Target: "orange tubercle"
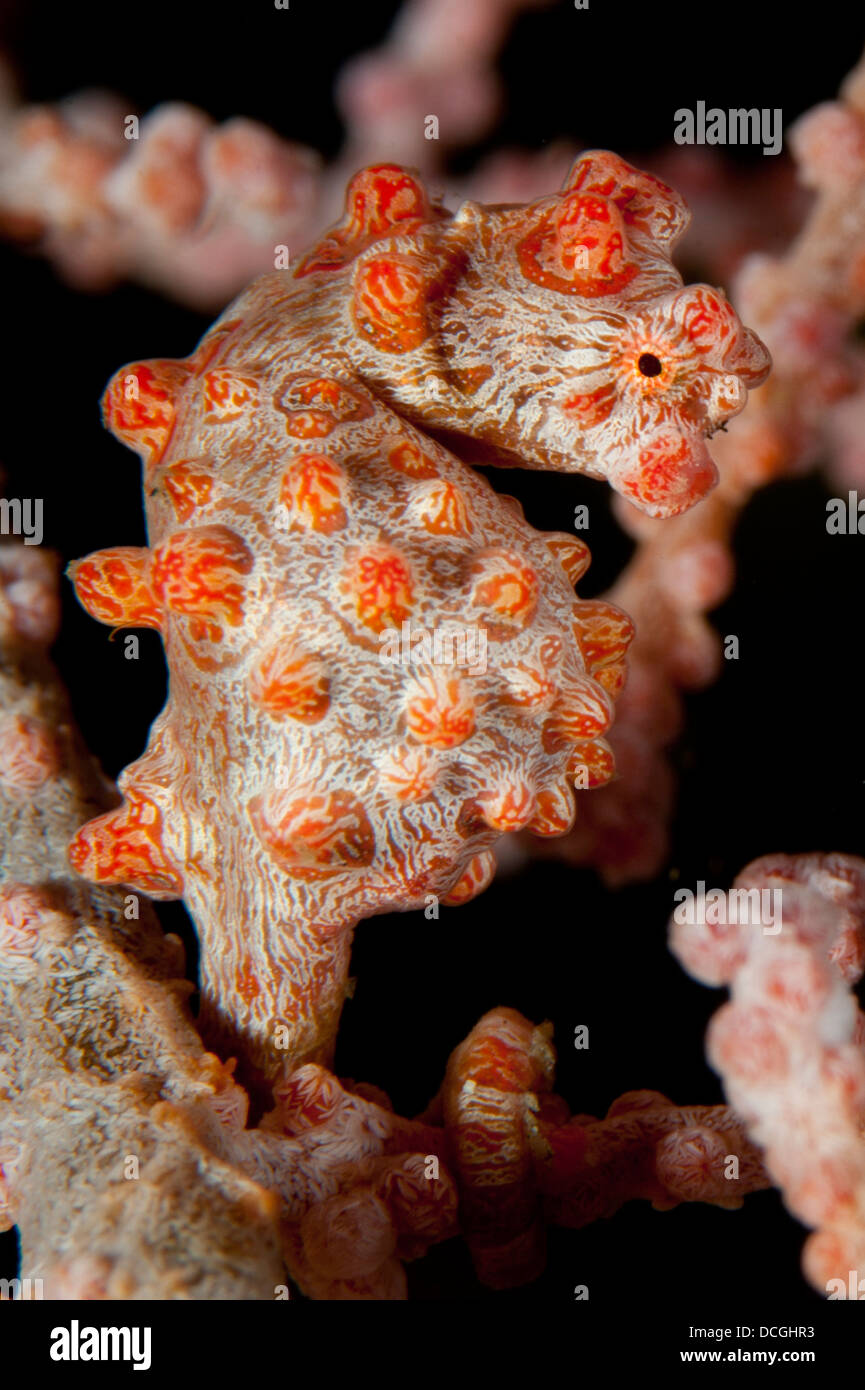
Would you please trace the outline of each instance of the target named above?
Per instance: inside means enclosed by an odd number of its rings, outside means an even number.
[[[560,786],[547,788],[537,794],[537,812],[528,825],[528,829],[533,833],[540,836],[558,836],[567,833],[574,823],[576,808],[573,792],[566,782]]]
[[[329,793],[311,792],[301,797],[290,791],[266,793],[253,799],[249,806],[249,813],[257,835],[282,865],[301,877],[360,868],[372,863],[375,850],[374,832],[362,803],[349,791],[337,790]]]
[[[613,711],[610,699],[597,682],[589,678],[572,682],[543,728],[543,744],[546,752],[552,751],[564,743],[592,738],[603,733],[609,728],[613,718]]]
[[[424,221],[434,215],[423,187],[413,176],[397,165],[379,163],[362,170],[350,181],[346,196],[346,211],[343,221],[299,263],[294,276],[300,278],[313,273],[338,269],[352,259],[367,242],[384,235],[396,227],[403,231],[406,225],[419,220]]]
[[[241,537],[227,527],[215,525],[177,532],[153,552],[152,581],[154,590],[166,608],[176,613],[189,615],[198,620],[191,625],[192,637],[203,636],[216,641],[222,636],[221,621],[236,628],[242,622],[244,591],[241,579],[253,569],[254,561],[251,551]]]
[[[604,785],[615,776],[615,759],[612,748],[601,738],[575,742],[566,770],[569,776],[574,777],[577,789],[586,788],[591,790]]]
[[[157,462],[163,455],[174,429],[176,412],[175,401],[190,374],[189,366],[178,361],[157,360],[149,362],[129,364],[112,378],[103,397],[102,406],[105,425],[119,439],[140,453],[148,455],[149,463]]]
[[[621,694],[625,686],[627,678],[627,664],[623,659],[595,669],[593,673],[593,679],[602,686],[613,700],[617,700]]]
[[[412,477],[420,479],[430,479],[439,477],[439,470],[435,461],[423,452],[413,441],[404,440],[390,448],[387,454],[389,464]]]
[[[167,469],[164,478],[164,486],[171,500],[177,519],[183,523],[189,520],[197,508],[211,501],[214,480],[211,474],[200,470],[190,463],[181,461]]]
[[[490,828],[502,832],[517,830],[529,824],[536,812],[537,806],[534,790],[520,778],[507,780],[488,791],[481,793],[477,800],[481,815]]]
[[[289,640],[270,649],[262,658],[252,673],[250,687],[250,694],[255,703],[272,715],[286,715],[303,723],[311,724],[322,720],[329,707],[329,680],[326,669],[322,662]]]
[[[572,585],[576,585],[591,565],[591,552],[585,542],[563,533],[553,533],[545,536],[547,546],[556,557],[567,575]]]
[[[529,563],[513,552],[501,550],[488,550],[476,556],[471,565],[471,572],[474,578],[471,602],[482,612],[493,637],[503,637],[522,630],[530,623],[537,609],[540,588],[537,574]]]
[[[622,610],[602,600],[582,601],[575,611],[574,632],[588,669],[594,674],[598,669],[621,661],[634,637],[635,629],[633,620]]]
[[[409,256],[395,254],[375,258],[361,266],[356,278],[352,306],[353,320],[358,331],[382,352],[401,353],[414,350],[424,342],[430,331],[426,314],[429,287],[419,264]]]
[[[686,227],[689,215],[682,199],[674,190],[655,176],[631,167],[619,156],[609,151],[589,151],[576,161],[565,184],[565,191],[595,192],[620,209],[626,225],[665,242],[673,242]]]
[[[406,707],[407,726],[411,734],[421,742],[433,748],[445,749],[460,746],[475,730],[475,709],[472,694],[465,681],[455,674],[437,671],[425,674],[413,683]]]
[[[464,494],[452,483],[441,481],[429,484],[417,493],[415,505],[421,523],[431,535],[468,535],[473,531]]]
[[[218,423],[233,421],[251,413],[258,405],[258,384],[252,378],[238,376],[224,369],[217,369],[204,374],[204,388],[205,422]]]
[[[184,884],[180,868],[167,856],[162,843],[162,815],[155,803],[142,793],[129,790],[124,804],[116,810],[94,819],[81,828],[70,843],[69,860],[76,872],[94,882],[106,884],[128,884],[157,899],[172,899],[182,896]]]
[[[79,600],[88,613],[99,621],[114,627],[146,627],[160,629],[163,623],[163,607],[153,590],[151,572],[152,556],[149,549],[136,547],[117,547],[97,552],[69,565],[67,572],[72,580]]]
[[[350,551],[341,582],[342,591],[354,600],[357,616],[361,622],[373,632],[380,633],[387,627],[398,626],[410,616],[414,601],[414,583],[411,569],[406,559],[396,550],[386,544],[374,544],[364,549]]]
[[[487,888],[495,875],[497,861],[491,851],[485,851],[472,859],[463,873],[448,893],[441,900],[446,905],[459,906],[473,899]]]
[[[292,526],[327,534],[345,527],[347,520],[348,481],[342,468],[325,454],[305,453],[295,457],[283,475],[279,500],[289,509]]]
[[[374,411],[369,401],[342,382],[328,377],[294,377],[286,384],[275,400],[276,408],[286,416],[286,431],[292,438],[313,439],[327,436],[338,426],[368,418]]]
[[[425,746],[401,744],[384,755],[379,770],[380,780],[386,792],[396,800],[407,803],[427,799],[439,778],[439,769],[435,753]]]
[[[544,214],[536,226],[517,248],[520,270],[527,279],[548,289],[585,298],[592,298],[620,293],[637,276],[638,266],[631,256],[622,215],[615,205],[597,194],[572,191],[561,196],[556,206]]]
[[[347,188],[344,233],[347,241],[379,237],[400,223],[430,216],[431,208],[423,184],[399,165],[382,163],[361,170],[351,181]]]
[[[551,707],[555,700],[558,692],[557,682],[545,666],[523,662],[502,671],[507,681],[505,700],[525,708],[543,709]]]

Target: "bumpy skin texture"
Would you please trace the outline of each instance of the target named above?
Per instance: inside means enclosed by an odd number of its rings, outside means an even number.
[[[429,206],[418,183],[387,165],[364,171],[349,186],[346,221],[303,260],[295,275],[312,278],[318,297],[336,299],[333,315],[320,303],[334,339],[355,367],[400,413],[427,426],[470,436],[523,465],[582,472],[605,479],[650,515],[671,516],[693,505],[718,479],[704,440],[744,407],[748,388],[760,384],[769,370],[769,356],[755,335],[743,329],[721,291],[698,285],[684,289],[669,254],[688,222],[687,209],[672,189],[607,152],[590,152],[577,159],[560,193],[525,207],[483,207],[467,201],[453,218]]]
[[[129,365],[113,380],[104,399],[107,425],[143,456],[151,547],[103,551],[73,566],[77,593],[91,613],[114,626],[156,626],[165,639],[172,691],[143,758],[122,775],[125,807],[84,827],[71,847],[72,864],[97,882],[127,882],[158,898],[184,895],[202,936],[203,1025],[212,1044],[238,1052],[270,1077],[301,1060],[327,1060],[344,996],[352,925],[370,912],[422,906],[431,893],[459,903],[488,884],[495,837],[526,826],[541,834],[563,834],[575,816],[570,778],[589,788],[610,779],[614,766],[603,736],[622,680],[631,621],[607,604],[575,602],[571,586],[589,562],[581,542],[532,532],[517,508],[416,425],[492,443],[535,464],[593,471],[660,513],[687,507],[713,480],[702,437],[745,402],[742,381],[760,379],[767,358],[718,293],[703,287],[683,292],[666,255],[685,218],[674,194],[609,154],[578,160],[563,194],[526,208],[485,209],[467,205],[453,218],[431,204],[417,179],[392,165],[362,171],[349,187],[345,220],[293,269],[261,278],[223,315],[190,359]],[[399,665],[382,659],[382,638],[406,624],[440,635],[479,629],[489,642],[489,662],[461,669],[431,659]]]
[[[720,485],[702,505],[679,517],[658,522],[616,498],[617,521],[639,542],[634,555],[606,597],[632,615],[638,635],[629,653],[629,677],[611,738],[620,778],[589,803],[586,814],[567,838],[531,849],[597,868],[611,885],[658,875],[669,856],[669,828],[676,787],[665,749],[680,731],[684,714],[679,691],[702,688],[717,679],[722,660],[720,636],[706,615],[730,594],[735,578],[733,539],[739,517],[757,487],[828,464],[833,489],[863,488],[865,476],[865,356],[855,328],[865,312],[865,59],[842,85],[840,100],[819,106],[796,121],[787,136],[800,179],[815,195],[796,235],[782,252],[747,256],[730,284],[731,299],[768,346],[774,363],[770,377],[749,399],[748,408],[713,445],[721,475]],[[729,194],[714,221],[728,252],[735,244],[723,214],[751,205]],[[695,159],[696,150],[680,146],[674,161]],[[775,215],[763,230],[777,236],[782,226]],[[712,221],[704,209],[701,230]]]
[[[648,1178],[659,1133],[689,1121],[671,1106],[651,1133],[603,1120],[588,1129],[551,1090],[554,1058],[548,1024],[538,1028],[510,1009],[487,1013],[451,1058],[440,1097],[419,1120],[401,1118],[378,1088],[345,1082],[316,1064],[300,1066],[274,1087],[274,1107],[258,1127],[247,1127],[248,1099],[228,1065],[204,1051],[187,1010],[182,948],[176,937],[163,937],[147,905],[111,886],[85,883],[69,873],[65,849],[74,825],[115,800],[71,728],[70,714],[44,653],[58,620],[53,560],[42,551],[0,546],[0,1030],[0,1230],[17,1225],[23,1278],[44,1280],[44,1297],[55,1299],[273,1299],[288,1272],[306,1294],[325,1299],[392,1299],[406,1296],[405,1263],[464,1229],[480,1280],[500,1288],[536,1277],[544,1256],[543,1218],[568,1224],[607,1213],[630,1196],[718,1201],[718,1159],[687,1130],[687,1151],[676,1160],[676,1190]]]
[[[130,902],[122,890],[85,883],[69,871],[65,849],[75,826],[116,799],[82,745],[47,652],[59,619],[54,558],[39,548],[0,545],[0,961],[0,1232],[17,1225],[23,1279],[43,1279],[45,1299],[267,1299],[283,1277],[278,1205],[264,1162],[271,1137],[254,1132],[238,1140],[225,1121],[246,1114],[246,1098],[232,1080],[231,1069],[204,1051],[189,1017],[181,941],[162,933],[147,903]],[[286,1153],[300,1185],[312,1165]]]

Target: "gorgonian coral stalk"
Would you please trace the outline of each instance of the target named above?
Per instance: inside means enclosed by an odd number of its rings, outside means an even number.
[[[732,998],[713,1018],[708,1035],[708,1056],[723,1078],[728,1096],[754,1140],[764,1148],[767,1171],[780,1187],[792,1212],[815,1230],[804,1251],[804,1271],[822,1293],[833,1292],[833,1281],[840,1281],[841,1297],[859,1297],[865,1254],[865,1019],[850,988],[862,975],[865,964],[865,862],[850,855],[764,856],[747,867],[736,879],[731,893],[705,905],[692,922],[671,923],[671,947],[689,972],[708,985],[729,984]],[[779,898],[772,926],[758,908],[772,892]],[[751,899],[757,910],[741,911],[739,903]]]
[[[126,275],[203,309],[218,310],[255,275],[274,266],[274,246],[304,247],[338,214],[346,181],[359,167],[385,157],[414,165],[428,175],[438,173],[443,149],[482,136],[497,111],[501,87],[492,60],[515,13],[534,2],[521,0],[408,0],[383,47],[350,60],[338,80],[338,101],[346,123],[346,146],[337,162],[325,168],[318,152],[284,139],[257,122],[239,117],[218,125],[198,107],[167,101],[140,118],[121,97],[86,90],[55,105],[15,106],[8,77],[0,64],[0,231],[38,247],[71,283],[85,289],[103,288]],[[526,160],[492,167],[493,184],[504,179],[509,201],[526,175]],[[529,165],[532,188],[543,188],[543,170]],[[427,138],[429,112],[435,112],[435,139]]]

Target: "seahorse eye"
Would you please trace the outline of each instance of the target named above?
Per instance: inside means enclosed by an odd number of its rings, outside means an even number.
[[[662,372],[663,368],[662,364],[658,357],[651,353],[643,353],[638,360],[637,366],[641,374],[647,377],[654,377],[658,375]]]

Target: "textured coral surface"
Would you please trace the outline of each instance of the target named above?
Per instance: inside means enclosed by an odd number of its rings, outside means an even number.
[[[720,915],[707,908],[692,925],[671,925],[671,946],[686,968],[705,983],[731,985],[731,1000],[713,1017],[708,1036],[708,1056],[723,1078],[729,1099],[762,1149],[770,1176],[781,1188],[791,1212],[816,1230],[804,1247],[804,1270],[818,1289],[828,1292],[835,1280],[846,1290],[850,1271],[859,1271],[865,1261],[865,1021],[851,988],[865,971],[865,862],[851,855],[765,856],[738,874],[731,894],[777,894],[783,918],[775,928],[755,928],[754,919],[728,910]]]

